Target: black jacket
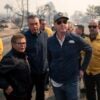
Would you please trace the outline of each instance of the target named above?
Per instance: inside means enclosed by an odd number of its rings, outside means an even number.
[[[27,46],[26,50],[29,60],[31,68],[32,74],[41,74],[45,72],[47,67],[47,39],[48,37],[46,33],[42,31],[38,32],[40,33],[32,34],[30,30],[28,30],[25,34],[27,42]]]
[[[18,97],[25,95],[27,95],[28,92],[30,87],[29,87],[31,83],[30,73],[30,69],[28,64],[27,62],[26,55],[24,53],[20,53],[13,49],[8,53],[8,54],[4,56],[0,64],[0,88],[4,89],[4,92],[6,88],[10,85],[12,86],[14,90],[14,91],[10,94]]]

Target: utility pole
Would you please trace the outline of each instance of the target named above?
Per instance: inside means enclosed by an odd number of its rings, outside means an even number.
[[[22,20],[20,28],[21,26],[22,28],[24,21],[24,2],[25,1],[21,0],[21,6],[22,16]]]
[[[29,0],[27,0],[27,18],[29,15]]]

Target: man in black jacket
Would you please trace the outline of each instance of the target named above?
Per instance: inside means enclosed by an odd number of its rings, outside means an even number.
[[[24,35],[20,34],[16,35],[14,35],[11,40],[12,48],[10,52],[4,56],[0,64],[0,89],[1,87],[4,91],[4,94],[7,100],[30,100],[29,97],[29,93],[28,95],[30,88],[31,81],[30,72],[30,67],[28,63],[27,57],[25,53],[26,45],[26,40]]]
[[[29,29],[25,34],[27,40],[27,44],[26,51],[29,59],[30,67],[31,65],[31,70],[32,84],[30,93],[32,91],[34,84],[36,87],[36,100],[44,100],[44,87],[46,72],[45,74],[47,67],[47,38],[48,38],[46,33],[42,31],[40,31],[40,25],[39,18],[36,16],[31,15],[31,16],[28,17],[28,23]]]

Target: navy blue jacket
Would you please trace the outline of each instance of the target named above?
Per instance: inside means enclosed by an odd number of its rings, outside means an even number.
[[[46,33],[42,31],[38,32],[40,33],[32,34],[30,30],[28,30],[25,34],[27,42],[27,46],[26,50],[28,57],[31,68],[32,75],[33,74],[41,74],[45,72],[47,67],[47,63],[48,65],[47,60],[47,39],[48,37]]]
[[[85,54],[84,60],[81,67],[81,70],[85,70],[88,65],[89,62],[91,57],[92,51],[91,47],[86,43],[85,43],[83,39],[79,37],[72,34],[67,34],[66,36],[63,44],[61,48],[61,46],[58,41],[56,37],[56,34],[53,35],[53,36],[48,39],[48,60],[50,72],[50,77],[55,81],[60,83],[64,83],[70,80],[76,79],[79,74],[80,67],[79,63],[80,55],[80,53],[82,50],[86,53]]]

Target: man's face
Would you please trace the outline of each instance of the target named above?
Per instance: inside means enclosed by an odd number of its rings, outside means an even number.
[[[90,22],[88,26],[90,34],[90,38],[93,39],[95,39],[97,34],[98,34],[98,25],[95,21],[91,21],[93,22]]]
[[[55,27],[57,31],[57,32],[62,33],[66,33],[68,25],[67,24],[67,20],[64,18],[60,18],[62,19],[57,20],[54,25],[55,25]]]
[[[90,34],[91,34],[94,33],[92,34],[98,33],[98,26],[96,22],[90,22],[88,26]]]
[[[82,30],[80,28],[76,27],[75,29],[75,33],[80,36],[82,35]]]
[[[26,46],[26,39],[24,38],[20,38],[22,39],[17,39],[15,43],[12,43],[12,46],[16,51],[21,52],[25,52]]]
[[[28,18],[28,24],[29,28],[33,34],[34,33],[35,33],[39,31],[40,27],[40,23],[38,18],[33,18],[35,19],[30,18],[29,20]]]
[[[45,30],[45,28],[47,24],[45,20],[44,20],[40,22],[40,28],[41,30]]]

